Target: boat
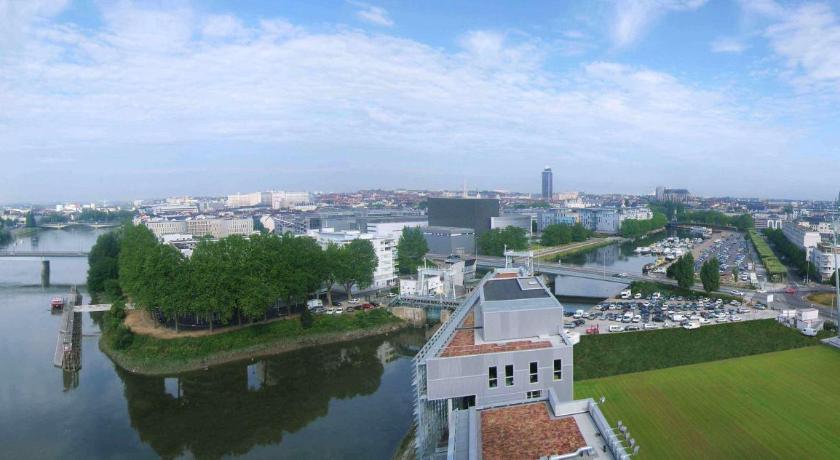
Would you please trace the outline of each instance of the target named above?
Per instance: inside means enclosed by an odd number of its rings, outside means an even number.
[[[54,309],[62,309],[64,308],[65,302],[63,298],[61,297],[56,296],[51,299],[50,304],[51,308]]]

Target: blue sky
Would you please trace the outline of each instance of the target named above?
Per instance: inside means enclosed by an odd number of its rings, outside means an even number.
[[[535,2],[185,1],[0,0],[0,202],[123,199],[190,194],[221,194],[262,189],[340,191],[364,188],[469,188],[539,191],[539,171],[547,164],[555,171],[555,191],[650,193],[658,185],[687,188],[700,195],[832,199],[840,188],[840,12],[836,3],[811,2],[667,0]]]

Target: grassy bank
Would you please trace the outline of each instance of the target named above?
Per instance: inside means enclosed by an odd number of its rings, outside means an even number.
[[[634,294],[640,292],[644,298],[656,292],[658,292],[666,297],[673,296],[695,299],[705,297],[727,301],[735,300],[742,301],[741,297],[723,294],[708,293],[687,289],[683,289],[676,286],[661,283],[642,281],[635,281],[630,284],[630,288]]]
[[[622,241],[613,237],[590,242],[586,244],[565,249],[559,249],[558,252],[552,253],[548,255],[538,257],[539,260],[556,262],[563,257],[570,256],[589,251]],[[581,243],[571,243],[567,246],[573,246]]]
[[[406,327],[406,323],[382,308],[368,312],[361,312],[351,315],[318,316],[311,328],[303,328],[298,320],[277,321],[265,324],[259,324],[228,332],[208,336],[170,339],[159,339],[142,335],[134,335],[127,345],[119,345],[115,339],[119,327],[108,326],[107,318],[100,342],[100,348],[122,367],[136,373],[151,375],[169,374],[203,368],[212,365],[279,353],[312,346],[349,340],[386,333]]]
[[[818,345],[818,339],[804,336],[797,331],[779,324],[774,320],[757,320],[703,327],[693,330],[685,330],[681,328],[618,334],[608,334],[584,336],[574,350],[574,375],[576,381],[712,361],[783,350]]]
[[[835,294],[828,292],[821,292],[808,295],[807,298],[810,302],[830,307],[836,307],[835,298]]]
[[[836,435],[840,430],[840,398],[836,398],[836,383],[840,378],[840,352],[824,345],[721,361],[585,381],[575,383],[575,397],[580,398],[606,396],[606,401],[600,407],[613,427],[619,419],[626,425],[640,446],[639,458],[698,459],[731,458],[840,458],[840,445]]]

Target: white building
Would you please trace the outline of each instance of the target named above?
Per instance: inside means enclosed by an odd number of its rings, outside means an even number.
[[[307,192],[298,192],[276,191],[271,191],[270,205],[274,209],[283,209],[311,203],[311,195]]]
[[[335,231],[329,227],[325,229],[308,231],[307,235],[315,239],[325,249],[330,242],[339,245],[345,245],[354,240],[359,239],[367,240],[371,242],[378,261],[377,267],[374,272],[373,282],[370,286],[356,287],[356,291],[387,289],[397,285],[397,242],[391,237],[379,237],[370,233],[363,233],[354,230],[346,231]]]
[[[785,222],[782,227],[782,229],[784,236],[798,247],[806,251],[807,258],[810,258],[811,251],[821,242],[821,236],[819,232],[811,231],[809,227],[801,226],[794,222]]]
[[[587,208],[579,210],[580,221],[583,226],[598,233],[614,234],[619,232],[623,221],[627,219],[642,220],[647,220],[653,217],[652,211],[646,207],[636,207],[634,208]]]
[[[392,238],[398,242],[404,228],[409,227],[428,227],[428,219],[418,219],[414,220],[404,220],[389,222],[368,222],[366,227],[367,233],[371,233],[378,237]]]
[[[231,208],[250,207],[263,205],[270,206],[272,203],[272,196],[271,192],[252,192],[254,193],[240,194],[235,194],[227,196],[227,206]]]
[[[840,247],[834,247],[829,244],[821,243],[811,250],[809,259],[815,266],[823,279],[829,279],[837,268],[835,264],[835,253],[839,261],[840,259]]]
[[[232,235],[249,235],[254,232],[253,225],[253,220],[250,218],[234,219],[224,219],[212,218],[210,219],[168,220],[152,220],[143,223],[160,239],[165,235],[180,234],[187,234],[197,237],[201,237],[209,235],[215,238],[223,238]]]

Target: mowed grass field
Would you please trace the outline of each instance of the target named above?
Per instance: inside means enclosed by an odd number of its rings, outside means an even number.
[[[622,420],[641,447],[639,457],[650,459],[727,459],[731,458],[774,459],[783,458],[840,459],[840,350],[821,345],[712,362],[575,382],[575,398],[606,396],[606,402],[600,407],[612,425]]]

